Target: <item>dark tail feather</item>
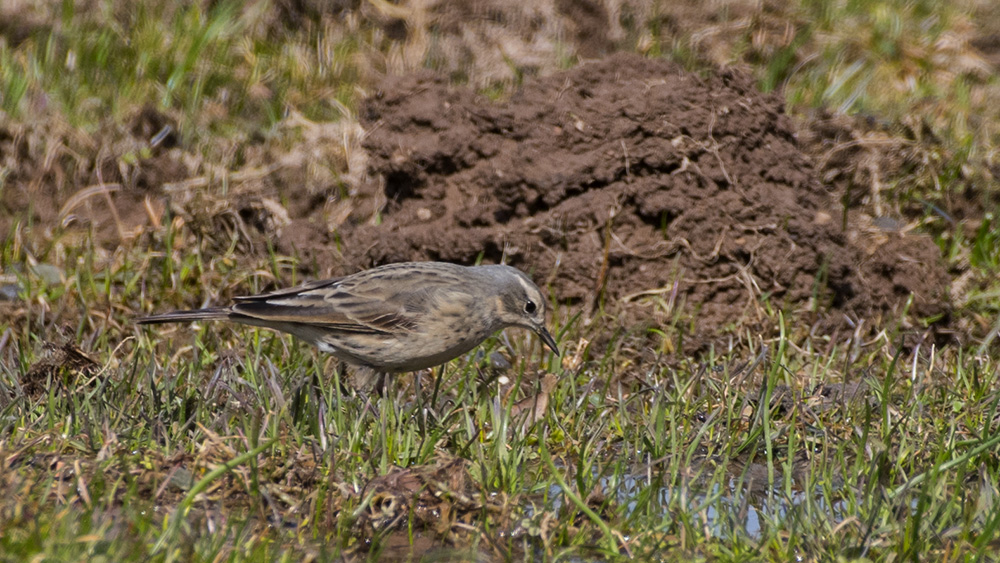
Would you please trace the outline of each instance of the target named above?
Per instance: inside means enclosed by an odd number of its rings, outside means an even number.
[[[232,311],[228,308],[206,308],[204,309],[177,311],[140,318],[135,321],[138,324],[152,324],[196,321],[203,320],[224,320],[229,318]]]

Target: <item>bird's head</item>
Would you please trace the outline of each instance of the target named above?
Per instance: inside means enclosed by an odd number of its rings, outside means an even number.
[[[499,285],[497,297],[497,312],[499,319],[504,326],[512,326],[526,328],[536,333],[555,354],[559,355],[557,344],[545,326],[546,316],[546,301],[539,288],[521,271],[509,266],[489,266],[492,270],[493,277]]]

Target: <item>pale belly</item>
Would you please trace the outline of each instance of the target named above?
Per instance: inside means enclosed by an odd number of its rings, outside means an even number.
[[[440,365],[458,357],[474,348],[491,334],[484,333],[467,336],[463,338],[448,338],[444,335],[437,335],[434,339],[408,337],[374,338],[364,335],[320,339],[315,343],[321,351],[332,354],[346,362],[366,366],[384,372],[403,372],[424,369]]]

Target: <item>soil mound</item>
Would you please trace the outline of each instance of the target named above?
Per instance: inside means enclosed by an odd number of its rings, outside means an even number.
[[[882,318],[900,313],[910,297],[909,314],[921,318],[944,318],[949,313],[948,278],[937,247],[928,238],[871,221],[865,225],[845,224],[835,198],[817,179],[811,162],[800,150],[780,97],[757,92],[751,78],[731,69],[700,77],[668,62],[620,55],[528,83],[507,103],[491,103],[469,89],[449,85],[446,78],[429,72],[387,79],[361,109],[372,178],[360,191],[386,201],[379,224],[343,225],[340,231],[347,266],[359,267],[410,259],[506,262],[530,272],[561,301],[625,313],[624,319],[671,323],[700,343],[734,327],[752,326],[764,319],[764,305],[810,316],[825,328],[878,325]]]

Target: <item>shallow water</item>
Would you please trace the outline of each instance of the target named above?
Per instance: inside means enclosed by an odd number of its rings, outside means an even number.
[[[766,467],[761,464],[751,464],[742,468],[733,466],[724,490],[717,484],[705,487],[695,479],[687,486],[658,486],[648,471],[638,471],[620,477],[614,476],[595,477],[605,497],[612,497],[616,506],[624,506],[624,518],[644,518],[636,513],[643,497],[649,498],[645,502],[654,518],[657,513],[663,518],[662,526],[677,521],[681,512],[686,513],[685,519],[703,530],[708,537],[726,538],[739,534],[751,539],[761,539],[763,527],[773,523],[782,527],[779,523],[795,516],[796,511],[808,504],[810,510],[826,513],[833,527],[846,519],[846,501],[841,499],[830,502],[822,490],[815,490],[811,494],[800,488],[792,490],[790,497],[778,486],[783,481],[780,473],[775,475],[776,484],[774,488],[767,488]],[[553,483],[547,491],[547,509],[557,512],[563,508],[565,498],[559,485]],[[834,495],[840,489],[839,485],[833,489]],[[534,511],[526,507],[529,517]]]

